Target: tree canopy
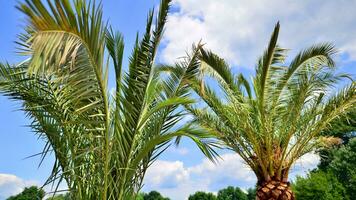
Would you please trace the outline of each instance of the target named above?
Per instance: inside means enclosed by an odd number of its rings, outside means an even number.
[[[355,184],[356,186],[356,137],[355,137],[351,139],[350,140],[348,144],[343,146],[338,149],[334,150],[333,154],[333,158],[331,162],[330,161],[330,166],[329,168],[332,173],[336,176],[341,184],[345,187],[347,195],[352,199],[356,197],[356,189]]]
[[[238,187],[235,188],[231,186],[230,186],[226,188],[218,191],[217,198],[217,200],[248,200],[247,197],[246,193],[245,193]]]
[[[294,188],[295,193],[298,200],[311,200],[309,199],[318,200],[348,200],[345,189],[341,183],[338,180],[333,173],[329,172],[325,172],[320,170],[309,173],[307,178],[297,177]]]
[[[193,194],[189,196],[188,200],[217,200],[217,198],[213,193],[209,193],[201,191],[197,191],[199,192],[196,192]]]
[[[318,168],[310,172],[307,177],[297,177],[297,178],[294,184],[294,188],[297,198],[302,200],[313,199],[317,200],[328,199],[341,199],[350,200],[356,198],[355,188],[354,186],[356,182],[356,168],[355,170],[356,162],[355,158],[356,156],[356,138],[354,137],[347,143],[338,146],[334,146],[330,149],[325,149],[321,155],[324,157],[322,163],[318,165]],[[326,155],[325,152],[329,152]]]
[[[141,194],[142,198],[142,200],[169,200],[171,199],[162,196],[159,192],[155,191],[150,191],[152,192],[146,193]]]
[[[57,195],[47,198],[47,200],[71,200],[70,193],[65,193],[67,194],[61,194]]]
[[[7,198],[7,200],[41,200],[43,199],[45,195],[45,191],[41,188],[39,188],[36,186],[32,186],[30,187],[26,187],[22,192],[17,195]]]

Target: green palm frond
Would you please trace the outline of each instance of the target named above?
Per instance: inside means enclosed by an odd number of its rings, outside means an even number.
[[[332,91],[337,83],[349,75],[335,73],[335,64],[331,56],[336,52],[332,44],[326,43],[315,45],[300,52],[291,62],[289,66],[284,63],[287,51],[277,45],[279,23],[277,23],[272,35],[267,49],[256,65],[256,73],[250,83],[242,74],[235,75],[225,61],[214,53],[201,48],[201,70],[203,74],[197,79],[191,81],[191,87],[204,103],[185,107],[194,117],[192,123],[198,125],[211,132],[229,148],[238,153],[256,174],[260,184],[272,179],[283,181],[287,180],[289,170],[295,161],[303,155],[318,146],[318,137],[323,131],[328,130],[335,120],[354,110],[356,102],[355,83],[353,82],[333,96]],[[206,81],[206,75],[211,77],[219,84],[219,88]]]
[[[54,152],[55,160],[52,172],[45,184],[55,184],[65,180],[73,199],[133,199],[142,186],[144,176],[148,167],[173,143],[179,143],[181,137],[187,137],[193,140],[201,151],[213,161],[217,155],[213,148],[217,145],[215,141],[209,139],[213,134],[195,126],[180,126],[179,122],[188,114],[182,108],[195,102],[189,97],[190,89],[188,80],[193,79],[200,73],[199,48],[194,48],[192,54],[187,56],[183,63],[170,67],[172,72],[166,79],[161,74],[163,67],[155,67],[155,59],[166,21],[171,0],[162,0],[156,18],[152,10],[148,16],[146,30],[141,40],[138,36],[132,53],[127,72],[123,64],[124,40],[120,33],[103,24],[101,6],[94,1],[74,0],[50,0],[45,4],[39,0],[29,0],[22,3],[17,8],[27,16],[28,25],[18,41],[20,52],[30,58],[15,66],[0,64],[0,92],[12,99],[21,101],[26,115],[33,121],[30,125],[34,132],[47,142],[40,156],[43,160],[50,152]],[[108,68],[110,62],[114,66],[116,78],[116,91],[112,96],[108,90]],[[104,54],[109,56],[108,62],[104,62]]]

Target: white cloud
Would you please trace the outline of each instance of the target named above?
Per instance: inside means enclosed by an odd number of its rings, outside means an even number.
[[[10,196],[15,195],[21,192],[22,192],[25,187],[38,186],[38,187],[42,186],[38,180],[25,180],[15,175],[11,174],[4,174],[0,173],[0,200],[8,198]],[[55,190],[56,184],[55,184],[53,189],[52,184],[48,185],[43,188],[47,193],[45,197],[45,198],[50,197],[54,194],[50,192]],[[58,186],[58,191],[63,191],[67,189],[67,186],[65,182],[63,182]]]
[[[315,166],[319,163],[320,159],[319,155],[313,152],[312,152],[304,155],[296,161],[295,165],[293,166],[296,168],[308,168],[306,169],[317,167]]]
[[[189,174],[187,169],[183,167],[183,162],[179,161],[170,162],[168,161],[157,160],[157,161],[153,163],[150,167],[148,172],[145,178],[146,179],[145,184],[149,185],[151,187],[175,187],[180,183],[188,180],[189,178]]]
[[[319,162],[320,162],[320,158],[319,155],[314,152],[312,152],[304,155],[296,161],[292,168],[291,172],[289,177],[290,177],[291,180],[295,180],[294,179],[297,175],[301,176],[305,176],[309,170],[316,168]]]
[[[221,185],[232,184],[245,188],[252,187],[255,182],[254,174],[252,172],[242,161],[240,157],[233,153],[221,154],[222,160],[216,165],[207,159],[203,159],[199,164],[189,167],[184,166],[183,162],[177,161],[167,161],[157,160],[148,170],[145,179],[144,191],[157,190],[166,196],[168,196],[174,200],[178,200],[186,199],[191,194],[197,191],[203,191],[216,192],[215,186],[220,187]]]
[[[144,191],[157,190],[165,196],[169,196],[170,198],[179,200],[187,198],[187,194],[188,195],[194,192],[197,188],[201,188],[203,190],[208,190],[207,186],[202,182],[195,182],[190,176],[189,168],[184,166],[183,162],[179,161],[167,161],[157,160],[148,170],[144,182]]]
[[[21,192],[25,187],[36,185],[39,185],[37,181],[27,181],[20,178],[14,175],[10,174],[0,174],[0,199],[4,199],[12,195],[14,195]]]
[[[266,1],[254,0],[175,0],[174,4],[179,10],[169,17],[164,39],[166,45],[162,52],[162,61],[171,62],[180,56],[184,55],[184,51],[188,50],[193,42],[197,42],[201,39],[206,43],[206,47],[210,48],[228,60],[231,64],[251,68],[254,66],[255,61],[262,53],[267,43],[275,23],[279,20],[281,21],[281,27],[280,42],[283,47],[299,50],[314,43],[327,41],[334,42],[341,52],[349,54],[349,60],[356,60],[356,25],[354,8],[356,7],[356,0],[329,1],[319,0],[311,1],[303,0],[299,1],[285,0],[272,0]]]
[[[237,186],[245,190],[250,187],[253,187],[256,181],[255,175],[237,154],[232,153],[221,154],[222,159],[218,164],[214,164],[207,159],[203,159],[199,164],[190,167],[184,166],[184,163],[180,161],[167,161],[157,160],[148,170],[144,181],[145,185],[143,189],[145,191],[157,190],[165,196],[169,197],[173,200],[178,200],[187,199],[189,195],[197,191],[206,191],[215,193],[220,189],[230,185]],[[305,175],[308,170],[315,168],[319,160],[319,156],[313,153],[309,153],[298,160],[292,169],[291,180],[297,175]]]
[[[254,174],[250,169],[243,161],[241,157],[234,153],[229,153],[221,155],[222,160],[217,164],[213,163],[207,159],[204,159],[201,164],[189,168],[189,172],[198,176],[205,177],[208,179],[206,181],[212,184],[217,181],[225,180],[226,181],[230,179],[237,180],[245,182],[246,184],[255,182]],[[209,174],[209,176],[205,175]]]

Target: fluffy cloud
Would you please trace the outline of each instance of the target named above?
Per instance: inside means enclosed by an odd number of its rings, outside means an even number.
[[[267,1],[253,0],[206,0],[202,1],[192,0],[175,0],[174,3],[176,10],[169,18],[165,35],[164,40],[166,44],[162,51],[162,61],[171,62],[185,53],[190,47],[193,42],[197,42],[201,39],[207,43],[206,47],[210,48],[228,60],[231,64],[251,68],[254,66],[255,61],[262,53],[267,43],[275,23],[279,20],[281,24],[280,44],[284,47],[298,50],[309,45],[319,42],[329,41],[334,42],[341,52],[348,56],[347,60],[356,60],[356,25],[354,8],[356,7],[356,0],[330,1],[317,0],[315,1],[271,0]]]
[[[0,199],[4,199],[10,196],[21,192],[25,187],[34,185],[38,185],[39,184],[35,181],[27,181],[20,178],[14,175],[10,174],[0,174]]]
[[[216,165],[207,159],[203,159],[199,164],[188,167],[179,161],[167,161],[157,160],[148,170],[144,182],[145,184],[144,191],[157,190],[163,194],[177,200],[186,199],[191,194],[197,191],[205,191],[216,192],[218,189],[227,185],[236,185],[243,188],[252,187],[255,182],[254,176],[250,169],[243,163],[241,158],[235,154],[231,153],[221,155],[222,159],[220,163]]]
[[[170,162],[168,161],[164,161],[158,160],[150,166],[149,171],[146,176],[145,178],[146,178],[145,184],[150,185],[150,187],[170,188],[174,188],[175,187],[180,183],[189,180],[189,174],[187,169],[183,167],[183,162],[179,161]]]
[[[293,179],[298,175],[299,176],[305,176],[308,170],[315,168],[320,161],[320,159],[319,155],[316,154],[312,152],[313,153],[308,153],[304,155],[299,159],[296,162],[292,168],[290,175],[290,178]]]
[[[143,191],[157,190],[166,196],[168,196],[174,200],[179,200],[186,199],[191,194],[197,191],[207,191],[215,193],[220,189],[231,185],[238,186],[243,189],[246,189],[254,186],[256,179],[253,173],[240,157],[234,153],[228,153],[221,155],[222,159],[218,164],[214,164],[207,159],[203,159],[199,164],[187,167],[181,161],[167,161],[157,160],[148,170],[144,181],[145,185]],[[297,161],[292,170],[291,178],[293,179],[296,175],[304,175],[309,170],[315,167],[319,161],[319,157],[313,153],[308,153]]]
[[[209,185],[212,190],[216,190],[229,184],[236,185],[243,188],[252,187],[255,183],[255,177],[253,173],[250,169],[237,154],[231,153],[221,155],[222,160],[217,164],[213,163],[207,159],[204,159],[201,164],[189,168],[190,173],[194,175],[196,178],[203,179],[202,181],[209,184]]]

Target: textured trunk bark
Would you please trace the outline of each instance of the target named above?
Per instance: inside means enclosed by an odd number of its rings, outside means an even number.
[[[260,184],[257,189],[256,194],[256,200],[295,200],[295,198],[290,186],[289,182],[285,182],[275,181],[271,180],[271,181]]]

